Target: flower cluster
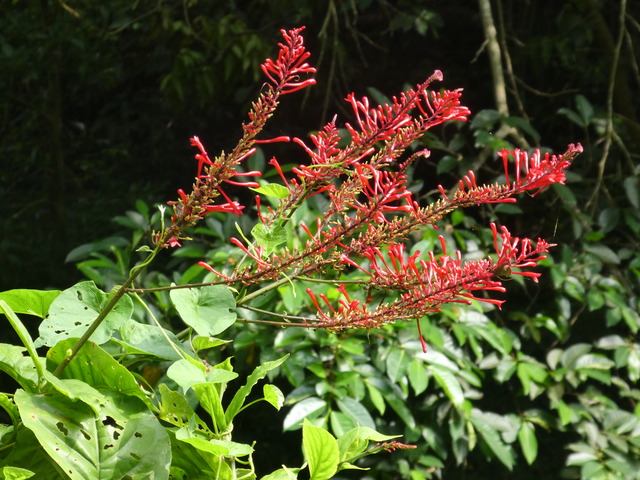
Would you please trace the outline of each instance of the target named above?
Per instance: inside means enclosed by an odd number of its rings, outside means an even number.
[[[504,292],[501,276],[522,275],[537,281],[539,273],[530,271],[552,246],[540,238],[537,242],[512,236],[508,229],[491,224],[496,255],[482,260],[464,261],[460,251],[448,256],[441,236],[442,254],[406,253],[405,241],[414,231],[436,223],[445,215],[458,208],[488,203],[515,202],[515,196],[527,191],[535,195],[552,183],[565,183],[565,171],[583,147],[571,144],[563,155],[554,155],[503,150],[500,154],[506,171],[504,184],[480,184],[471,170],[459,183],[455,192],[449,194],[440,186],[441,198],[429,205],[420,205],[407,185],[407,170],[418,158],[430,155],[427,149],[407,154],[407,149],[433,127],[449,121],[465,121],[471,112],[460,103],[461,90],[432,90],[431,84],[443,78],[438,70],[421,84],[393,98],[389,105],[372,106],[368,98],[349,94],[346,99],[353,112],[353,122],[343,124],[351,139],[344,145],[336,117],[310,138],[310,143],[298,138],[291,139],[307,153],[309,162],[294,167],[288,177],[275,157],[270,160],[288,193],[274,206],[263,206],[259,195],[255,197],[258,219],[253,241],[230,238],[243,256],[228,270],[220,271],[205,262],[198,263],[226,283],[243,285],[244,295],[236,300],[240,307],[256,296],[282,284],[302,278],[306,281],[334,281],[341,297],[335,305],[323,294],[307,290],[316,318],[304,318],[303,325],[334,330],[377,327],[399,320],[413,320],[441,309],[445,303],[483,301],[500,307],[504,301],[487,297],[483,292]],[[224,183],[257,188],[257,182],[239,180],[235,177],[259,176],[260,172],[240,172],[236,167],[256,150],[255,144],[291,140],[287,137],[264,140],[256,138],[275,109],[280,95],[292,93],[316,82],[303,76],[316,71],[308,65],[300,29],[286,31],[276,60],[267,60],[261,68],[269,80],[243,127],[243,136],[233,151],[211,160],[197,136],[191,141],[199,150],[196,182],[190,195],[179,190],[171,226],[157,237],[161,245],[177,245],[184,229],[209,212],[241,213],[243,206],[230,199],[221,187]],[[325,194],[329,208],[310,225],[301,222],[296,226],[301,241],[288,246],[286,240],[275,244],[269,239],[286,237],[284,228],[304,201],[316,194]],[[355,281],[361,289],[385,292],[385,300],[355,299],[340,277],[346,269],[362,275]],[[213,202],[222,195],[224,203]]]
[[[256,152],[255,144],[291,140],[287,137],[280,137],[264,140],[255,139],[276,109],[281,95],[287,94],[315,84],[315,79],[311,78],[302,79],[301,75],[311,74],[317,71],[306,62],[310,54],[305,50],[303,39],[300,33],[304,28],[297,28],[287,31],[281,30],[285,43],[279,44],[280,49],[276,60],[267,59],[261,66],[269,81],[265,87],[249,113],[249,122],[243,124],[243,135],[232,152],[228,154],[222,153],[212,161],[198,136],[191,137],[191,145],[197,147],[199,152],[194,156],[198,163],[196,177],[190,194],[186,194],[182,189],[178,190],[179,198],[168,203],[175,209],[170,226],[162,232],[154,233],[153,238],[155,244],[165,247],[180,246],[180,239],[188,239],[184,235],[185,229],[194,225],[203,217],[212,212],[228,212],[240,215],[244,207],[229,198],[221,187],[223,183],[257,188],[259,184],[253,181],[243,182],[232,179],[236,177],[260,176],[261,172],[253,171],[240,173],[235,167]],[[219,195],[225,199],[224,203],[215,203]]]

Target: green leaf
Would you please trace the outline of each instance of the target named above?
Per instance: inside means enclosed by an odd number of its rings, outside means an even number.
[[[64,371],[61,378],[68,378],[81,380],[95,389],[109,389],[127,396],[133,396],[140,399],[148,405],[152,407],[152,402],[141,388],[132,374],[124,366],[120,364],[110,355],[96,344],[89,341],[81,349]],[[50,372],[55,370],[75,344],[78,339],[68,339],[60,342],[47,352],[47,368]]]
[[[459,382],[455,376],[448,370],[436,364],[433,364],[429,366],[437,383],[441,386],[447,396],[456,408],[461,408],[464,401],[464,395]]]
[[[317,397],[309,397],[302,400],[294,405],[285,418],[283,422],[283,430],[286,431],[294,430],[300,427],[303,420],[307,418],[313,418],[313,416],[326,409],[327,405],[325,401]]]
[[[595,245],[585,245],[584,250],[594,255],[598,258],[605,263],[614,264],[620,264],[620,259],[616,253],[609,247],[600,243]]]
[[[576,94],[576,108],[582,120],[582,126],[586,127],[590,124],[593,119],[594,115],[594,110],[592,105],[586,97],[581,94]]]
[[[43,374],[43,367],[40,358],[37,353],[35,345],[28,331],[17,315],[15,313],[4,300],[0,300],[0,310],[6,315],[7,319],[25,347],[34,366],[38,379],[38,387],[42,386],[41,385]]]
[[[170,291],[170,297],[180,316],[184,322],[195,330],[198,335],[207,336],[214,336],[222,332],[235,323],[237,316],[235,311],[236,305],[234,297],[229,288],[221,285],[215,285],[196,288],[174,289]]]
[[[310,480],[328,480],[332,478],[337,471],[339,460],[339,450],[337,441],[329,432],[319,427],[314,426],[305,421],[303,425],[303,451],[308,463],[310,474]]]
[[[38,377],[33,360],[29,356],[25,356],[26,348],[8,344],[0,344],[0,369],[10,376],[24,389],[28,391],[35,392],[38,384]]]
[[[374,406],[378,411],[380,415],[384,415],[386,409],[386,405],[385,400],[382,394],[374,385],[369,382],[365,383],[368,392],[369,398]]]
[[[31,430],[23,426],[18,429],[16,441],[8,456],[2,459],[2,464],[7,468],[19,468],[34,472],[38,480],[60,480],[67,477],[62,473],[60,468],[52,459],[41,446]]]
[[[263,387],[263,391],[264,399],[278,410],[282,408],[285,399],[284,395],[280,389],[276,386],[271,384],[265,384]]]
[[[205,374],[206,367],[202,364],[197,364],[186,359],[182,359],[170,365],[166,373],[167,377],[175,381],[178,386],[182,388],[185,393],[194,385],[200,383],[206,383],[207,381]]]
[[[231,423],[235,417],[243,407],[245,399],[250,393],[254,385],[266,376],[268,372],[280,366],[289,356],[289,353],[279,359],[272,361],[263,363],[254,369],[247,379],[246,384],[237,391],[229,405],[225,413],[227,423]]]
[[[229,424],[225,419],[224,411],[218,387],[211,383],[200,383],[192,386],[192,388],[196,394],[202,408],[210,415],[213,422],[214,431],[217,433],[225,433]]]
[[[36,340],[36,346],[52,346],[62,340],[77,337],[81,337],[108,303],[115,292],[107,294],[98,289],[93,282],[87,281],[79,283],[64,291],[57,296],[49,308],[49,315],[39,326],[40,337]],[[129,296],[123,296],[118,303],[92,335],[91,340],[98,344],[103,344],[111,338],[113,332],[124,324],[130,319],[133,312],[133,304]]]
[[[286,229],[280,226],[275,225],[270,227],[268,227],[261,223],[258,223],[252,228],[251,233],[258,243],[258,244],[264,248],[264,255],[269,255],[275,251],[278,246],[287,242],[288,238]]]
[[[574,111],[568,108],[563,107],[563,108],[558,109],[558,113],[563,115],[565,116],[577,125],[583,127],[588,126],[584,124],[584,121],[580,115],[579,115]]]
[[[16,405],[13,400],[13,394],[10,398],[7,394],[0,392],[0,406],[6,413],[10,419],[13,426],[18,427],[21,422],[19,413]],[[6,442],[2,442],[2,444],[6,444]]]
[[[213,439],[208,440],[195,434],[186,428],[180,428],[176,433],[176,439],[189,444],[199,450],[216,456],[233,457],[239,457],[252,454],[254,450],[250,445],[242,444],[236,442]]]
[[[200,383],[211,383],[215,384],[222,383],[227,383],[238,377],[237,373],[222,368],[206,367],[197,360],[191,358],[187,358],[174,362],[167,370],[167,376],[176,382],[185,392],[194,385]]]
[[[356,400],[350,397],[345,397],[345,398],[337,400],[337,404],[340,411],[352,418],[355,421],[357,425],[369,427],[373,429],[375,428],[375,422],[364,406]]]
[[[297,480],[297,474],[302,469],[298,468],[293,468],[291,469],[284,466],[282,468],[277,470],[265,476],[261,477],[261,480]]]
[[[169,437],[157,419],[140,400],[108,390],[96,391],[94,398],[102,398],[101,403],[92,407],[80,401],[74,401],[64,395],[37,395],[18,390],[15,399],[26,427],[33,431],[40,444],[72,480],[96,480],[128,477],[133,478],[168,478],[171,453]],[[93,409],[99,410],[97,416]]]
[[[385,442],[401,436],[399,435],[390,436],[384,435],[369,427],[360,426],[349,431],[337,438],[340,456],[340,462],[348,461],[358,456],[366,450],[370,441],[377,442]]]
[[[388,383],[388,380],[382,380],[382,378],[374,377],[365,379],[367,383],[369,383],[382,394],[386,403],[394,410],[407,426],[415,429],[416,423],[411,411],[407,406],[400,392],[399,388],[395,385]],[[368,390],[371,396],[371,389]]]
[[[274,183],[270,183],[261,186],[257,188],[250,187],[250,189],[264,195],[276,198],[281,199],[287,198],[290,192],[287,188],[282,185]]]
[[[386,359],[386,372],[392,382],[396,383],[405,375],[410,359],[407,355],[405,350],[400,348],[394,347],[390,351]]]
[[[526,461],[530,466],[535,460],[538,453],[538,444],[534,427],[530,422],[524,420],[518,432],[518,440],[519,442]]]
[[[16,289],[0,292],[0,300],[4,300],[16,314],[24,314],[33,315],[44,319],[46,316],[51,304],[61,292],[57,290],[47,291],[23,289]]]
[[[195,428],[203,434],[213,436],[213,434],[205,423],[194,411],[185,397],[181,393],[171,390],[164,384],[160,384],[159,389],[161,400],[159,406],[159,413],[158,415],[160,419],[178,427],[184,427]]]
[[[498,459],[502,463],[510,470],[512,470],[514,462],[512,449],[505,445],[497,430],[488,424],[484,419],[477,415],[478,410],[472,409],[471,421],[476,430],[480,433],[486,444]]]
[[[177,338],[173,332],[165,329],[163,333],[158,326],[154,325],[143,324],[130,318],[118,331],[121,339],[113,338],[112,341],[122,346],[127,354],[150,355],[163,360],[178,360],[182,358],[176,350],[182,351],[185,356],[189,354],[183,346],[181,341]],[[165,336],[166,335],[173,344],[174,346],[171,345]]]
[[[626,195],[629,201],[635,209],[640,209],[640,195],[639,182],[638,177],[627,177],[623,183]]]
[[[231,340],[225,340],[213,337],[197,336],[191,339],[191,344],[194,350],[197,351],[205,350],[229,343],[231,343]]]
[[[16,467],[6,466],[2,468],[2,475],[5,480],[20,480],[27,479],[32,477],[36,474],[29,470]]]
[[[418,360],[413,360],[409,365],[408,374],[408,378],[412,388],[413,388],[415,395],[419,395],[425,391],[428,386],[429,378],[426,367],[424,363]]]

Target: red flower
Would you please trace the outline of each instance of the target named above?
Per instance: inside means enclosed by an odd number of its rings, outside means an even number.
[[[300,80],[300,74],[311,73],[315,73],[317,70],[306,63],[306,59],[310,57],[310,53],[305,50],[303,39],[300,33],[305,27],[300,27],[288,31],[280,30],[287,44],[279,44],[280,49],[276,60],[268,59],[261,65],[261,69],[275,87],[283,94],[291,93],[316,83],[315,79],[311,78],[304,80]]]
[[[535,149],[531,157],[525,152],[516,149],[512,151],[504,149],[498,154],[503,160],[505,170],[506,182],[509,185],[509,157],[513,156],[515,160],[515,165],[516,179],[512,186],[517,193],[537,189],[533,196],[537,195],[545,188],[554,183],[564,184],[566,179],[565,173],[565,169],[569,167],[573,158],[584,150],[580,144],[569,144],[566,152],[561,155],[551,155],[547,152],[542,159],[540,149]],[[524,169],[524,177],[521,175]]]

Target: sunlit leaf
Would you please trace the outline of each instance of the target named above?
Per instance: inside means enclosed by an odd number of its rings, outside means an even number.
[[[183,321],[196,331],[198,335],[207,336],[214,336],[222,332],[235,323],[237,316],[235,310],[236,306],[234,297],[229,288],[221,285],[211,285],[199,288],[172,289],[170,293],[171,299]]]
[[[339,453],[338,444],[336,440],[328,431],[305,422],[302,428],[303,432],[303,451],[308,463],[308,467],[310,472],[310,480],[327,480],[331,479],[337,470],[339,459]]]

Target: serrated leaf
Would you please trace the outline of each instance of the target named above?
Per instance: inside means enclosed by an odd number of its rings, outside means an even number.
[[[183,321],[195,330],[198,335],[207,336],[214,336],[222,332],[235,323],[237,316],[235,311],[236,305],[234,297],[229,288],[221,285],[213,285],[198,288],[173,289],[170,293],[170,297]]]
[[[302,427],[303,433],[303,451],[308,463],[308,467],[310,472],[310,480],[330,480],[337,471],[339,460],[339,453],[338,444],[336,440],[328,431],[305,422]]]

